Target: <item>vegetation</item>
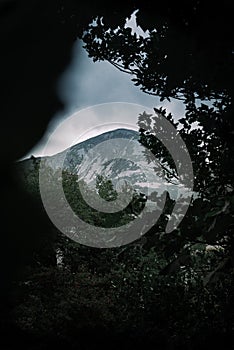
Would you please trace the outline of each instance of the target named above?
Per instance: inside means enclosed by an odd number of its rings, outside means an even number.
[[[230,337],[232,332],[233,314],[230,307],[233,301],[231,292],[234,279],[233,269],[227,253],[228,241],[222,242],[204,239],[206,231],[198,231],[205,222],[198,210],[204,210],[209,221],[209,206],[203,207],[204,200],[200,198],[194,200],[189,212],[179,229],[169,236],[164,233],[168,214],[172,211],[173,201],[168,196],[164,212],[157,224],[141,239],[123,247],[108,249],[100,249],[79,245],[51,227],[54,232],[54,240],[48,242],[50,249],[41,246],[34,254],[33,259],[15,287],[16,299],[13,314],[14,322],[20,329],[39,341],[41,348],[44,343],[55,342],[55,334],[64,345],[76,348],[81,342],[90,347],[94,340],[102,343],[109,333],[119,342],[128,335],[127,346],[136,346],[137,342],[146,339],[149,346],[162,348],[167,347],[179,348],[183,346],[193,349],[197,349],[213,339],[214,333],[222,339]],[[84,220],[96,226],[112,227],[124,224],[132,219],[132,205],[123,213],[111,214],[99,213],[86,204],[79,190],[78,177],[67,171],[63,171],[63,187],[68,201],[74,211]],[[109,178],[99,175],[96,181],[96,190],[105,200],[113,200],[118,196]],[[38,163],[32,171],[23,174],[24,185],[39,201],[38,190]],[[48,189],[55,184],[59,172],[48,168]],[[135,206],[135,215],[140,214],[140,196],[135,193],[133,202]],[[86,336],[91,332],[94,338],[90,341]],[[210,219],[223,213],[212,213]]]
[[[170,234],[165,234],[165,228],[174,203],[168,195],[164,211],[157,223],[141,239],[126,246],[113,249],[97,249],[79,245],[63,235],[50,224],[41,244],[34,248],[31,259],[14,285],[11,312],[8,322],[28,336],[25,349],[46,349],[50,343],[57,347],[84,348],[95,348],[94,343],[107,348],[121,345],[127,348],[143,345],[153,349],[183,349],[190,350],[221,347],[228,350],[234,334],[234,234],[234,200],[233,177],[234,162],[232,93],[233,89],[232,75],[233,45],[229,2],[225,0],[219,8],[209,2],[163,2],[158,5],[157,13],[152,11],[147,1],[143,3],[136,1],[134,6],[127,2],[126,11],[138,8],[137,23],[148,32],[148,37],[138,37],[125,27],[126,12],[116,11],[115,19],[100,5],[100,11],[94,13],[95,24],[90,22],[77,33],[83,38],[88,53],[95,60],[107,60],[117,68],[132,75],[134,83],[144,91],[164,99],[181,99],[185,106],[185,116],[178,121],[163,109],[155,109],[155,115],[150,116],[145,113],[139,116],[140,142],[152,151],[163,165],[164,175],[170,181],[176,174],[176,170],[168,152],[157,139],[157,113],[161,113],[172,123],[187,145],[193,164],[195,179],[195,190],[199,196],[194,198],[186,215],[179,227]],[[140,215],[143,207],[140,194],[136,193],[132,203],[125,211],[117,214],[101,214],[85,204],[77,185],[77,176],[63,171],[63,185],[65,194],[74,211],[94,226],[115,227],[134,219],[133,215]],[[34,165],[34,171],[24,173],[23,180],[28,191],[35,196],[40,211],[44,212],[38,189],[38,166]],[[112,183],[104,177],[98,176],[96,189],[100,196],[110,202],[117,196]],[[54,186],[57,174],[48,168],[48,190]]]

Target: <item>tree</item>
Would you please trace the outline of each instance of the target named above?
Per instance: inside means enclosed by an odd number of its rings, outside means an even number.
[[[165,3],[159,1],[155,6],[150,3],[135,1],[135,9],[139,9],[136,15],[137,23],[144,31],[148,31],[148,36],[144,38],[132,33],[131,28],[125,28],[125,23],[119,23],[114,27],[105,15],[97,17],[96,22],[89,25],[83,36],[85,46],[90,56],[97,60],[107,60],[116,67],[134,76],[133,81],[145,92],[164,98],[201,99],[220,98],[224,100],[229,96],[230,97],[233,86],[230,79],[226,79],[232,71],[232,65],[233,35],[229,1],[224,1],[221,7],[213,6],[211,1],[202,2],[195,0],[187,3],[183,1],[175,2],[169,0]],[[219,25],[217,30],[217,22]]]
[[[106,178],[102,175],[97,175],[96,182],[96,186],[99,196],[107,201],[111,201],[116,200],[117,196],[117,192],[115,191],[113,186],[112,181]]]
[[[199,191],[207,190],[207,182],[204,186],[204,178],[210,178],[210,186],[215,186],[216,192],[222,177],[222,185],[219,191],[224,191],[224,186],[231,186],[233,173],[232,172],[234,161],[234,148],[232,138],[233,130],[233,110],[231,99],[233,92],[233,83],[231,78],[233,71],[233,38],[232,21],[230,17],[230,1],[224,1],[221,7],[213,6],[210,1],[202,2],[194,0],[188,3],[182,1],[176,2],[170,1],[157,3],[157,11],[147,2],[142,3],[136,0],[136,6],[139,10],[136,15],[137,24],[148,31],[148,36],[144,38],[132,33],[131,28],[125,28],[124,23],[112,27],[106,17],[97,17],[96,22],[89,25],[82,37],[85,43],[85,47],[89,54],[95,60],[106,60],[119,69],[133,76],[133,82],[145,92],[160,97],[161,100],[175,98],[183,101],[186,109],[185,115],[176,126],[182,127],[180,133],[187,143],[192,156],[197,155],[194,164],[196,172],[196,183],[199,187]],[[192,129],[195,122],[199,129]]]
[[[180,228],[169,236],[162,230],[166,220],[165,214],[160,218],[157,227],[152,228],[152,236],[157,239],[146,254],[140,244],[132,245],[117,253],[115,259],[111,259],[112,251],[103,251],[96,255],[93,250],[87,250],[86,262],[92,260],[94,271],[109,271],[103,278],[87,271],[76,274],[57,270],[53,267],[52,273],[43,271],[22,282],[25,299],[17,305],[14,317],[22,329],[43,339],[39,347],[46,347],[45,335],[49,338],[48,343],[54,343],[54,339],[67,340],[68,348],[76,338],[74,347],[80,346],[80,320],[87,329],[93,326],[108,327],[113,321],[111,313],[116,314],[114,328],[123,334],[129,333],[137,341],[152,340],[154,347],[196,349],[206,345],[207,340],[221,334],[219,344],[225,348],[223,340],[228,333],[233,331],[232,297],[233,267],[231,259],[233,252],[233,143],[230,136],[233,129],[231,97],[233,90],[231,68],[233,44],[232,15],[228,1],[224,0],[220,7],[209,1],[175,1],[156,2],[156,8],[152,8],[152,2],[126,1],[106,6],[106,1],[88,2],[83,6],[72,0],[65,3],[58,1],[49,16],[43,5],[38,16],[27,16],[27,23],[40,25],[36,31],[26,31],[33,40],[48,35],[47,27],[53,28],[52,17],[57,27],[47,44],[37,47],[33,57],[37,56],[41,67],[39,71],[34,57],[32,68],[26,64],[27,49],[21,50],[19,67],[12,52],[4,61],[12,60],[8,70],[2,64],[4,81],[11,81],[12,77],[23,85],[21,91],[33,98],[26,99],[33,108],[38,97],[36,86],[47,86],[49,91],[42,96],[33,121],[39,127],[27,138],[27,142],[21,142],[23,134],[27,136],[32,107],[28,109],[17,89],[13,99],[10,89],[5,89],[4,101],[17,100],[21,103],[5,104],[5,121],[12,123],[10,116],[16,115],[21,125],[27,125],[21,133],[15,128],[16,133],[10,151],[11,157],[17,157],[28,148],[43,131],[46,122],[57,107],[57,101],[44,108],[53,90],[52,86],[67,61],[68,50],[61,50],[61,33],[73,26],[72,33],[68,37],[73,39],[77,34],[85,40],[87,50],[94,59],[105,59],[118,68],[134,75],[135,82],[147,93],[166,98],[182,99],[186,106],[186,115],[178,124],[161,109],[167,118],[172,121],[187,143],[193,162],[195,173],[195,187],[200,196],[192,204]],[[141,142],[148,146],[163,162],[165,171],[174,169],[167,151],[160,147],[154,137],[154,124],[150,134],[146,133],[143,124],[150,117],[145,115],[140,118]],[[94,215],[84,204],[77,191],[77,180],[74,175],[64,174],[63,180],[66,194],[74,207],[82,209],[85,218],[93,221]],[[137,21],[144,30],[149,29],[149,38],[137,38],[124,26],[126,17],[138,8]],[[53,53],[52,58],[62,55],[49,75],[41,47],[48,48]],[[202,251],[207,242],[224,246],[221,252],[214,251],[208,255]],[[15,206],[9,205],[7,213],[21,206],[25,197],[12,191]],[[36,219],[32,226],[20,225],[28,232],[37,232]],[[3,243],[4,250],[15,258],[15,251],[9,243],[7,249]],[[5,236],[18,237],[17,243],[22,243],[22,235],[8,235],[15,231],[11,228]],[[21,212],[17,212],[15,223],[22,222]],[[202,284],[202,276],[208,272],[205,289]],[[4,256],[3,261],[6,266],[12,260]],[[69,41],[65,40],[64,49],[72,46]],[[192,129],[194,121],[199,124],[200,129]],[[160,246],[164,248],[164,256],[158,254]],[[44,84],[43,74],[48,77],[49,84]],[[17,36],[22,39],[22,31],[17,31]],[[89,25],[95,18],[97,25]],[[96,324],[97,315],[103,316]],[[4,198],[8,204],[9,193]],[[3,43],[3,55],[7,46]],[[208,283],[216,281],[210,288]],[[24,61],[27,73],[22,67]],[[36,180],[31,188],[35,190]],[[11,214],[5,220],[12,220]],[[32,339],[26,346],[31,347]],[[43,109],[43,119],[39,118]],[[217,280],[217,272],[222,277]],[[87,347],[87,337],[85,333],[85,343]],[[57,25],[60,18],[62,26]],[[94,259],[102,255],[102,259]]]
[[[85,43],[85,47],[89,54],[95,61],[106,60],[120,70],[131,75],[133,82],[145,92],[160,97],[162,101],[171,98],[182,100],[185,106],[185,114],[178,122],[162,108],[155,110],[155,116],[140,115],[139,120],[139,125],[141,136],[141,142],[153,152],[162,162],[167,176],[171,178],[176,176],[175,168],[168,152],[156,139],[154,126],[147,128],[143,125],[150,125],[149,121],[157,122],[156,118],[157,113],[162,113],[175,126],[187,145],[193,164],[195,179],[195,190],[203,200],[194,200],[186,217],[182,224],[181,229],[186,237],[193,232],[192,237],[189,241],[198,239],[198,235],[203,237],[204,243],[208,242],[214,244],[223,242],[228,252],[232,257],[234,253],[233,222],[233,178],[234,160],[233,123],[233,106],[231,100],[233,93],[233,83],[232,79],[233,67],[233,38],[232,21],[230,17],[230,1],[224,1],[220,7],[213,6],[210,1],[203,2],[194,0],[188,3],[182,1],[176,2],[170,1],[157,3],[157,9],[147,2],[136,1],[136,21],[146,33],[146,37],[136,36],[130,28],[126,28],[124,23],[112,27],[105,16],[98,16],[95,23],[90,24],[82,37]]]

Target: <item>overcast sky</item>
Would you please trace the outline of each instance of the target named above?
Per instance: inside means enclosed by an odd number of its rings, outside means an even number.
[[[120,127],[137,128],[136,124],[139,113],[145,110],[138,105],[146,107],[151,111],[153,107],[165,106],[176,118],[180,118],[184,113],[183,105],[177,101],[161,103],[157,97],[145,94],[131,82],[131,76],[118,70],[107,62],[93,62],[82,47],[82,42],[77,40],[73,49],[72,61],[64,73],[59,82],[58,88],[59,94],[65,105],[64,113],[56,114],[48,126],[47,131],[41,141],[31,150],[27,156],[51,155],[59,152],[71,146],[71,145],[106,131]],[[141,29],[136,27],[134,15],[127,24],[135,31],[142,35],[148,35],[143,33]]]

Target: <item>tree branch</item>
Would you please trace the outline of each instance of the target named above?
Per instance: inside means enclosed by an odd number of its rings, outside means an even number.
[[[130,69],[128,70],[124,68],[124,67],[117,63],[110,60],[107,60],[109,63],[122,72],[129,74],[132,74],[130,75],[134,74],[134,71]]]

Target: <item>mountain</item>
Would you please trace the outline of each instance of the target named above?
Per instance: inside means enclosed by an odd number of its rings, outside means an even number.
[[[67,149],[62,152],[50,157],[47,157],[48,162],[53,168],[57,168],[60,163],[61,159],[63,159],[66,153],[66,157],[64,162],[63,167],[72,171],[77,170],[79,166],[83,160],[85,155],[94,147],[103,143],[115,139],[139,140],[139,135],[137,131],[126,129],[117,129],[115,130],[106,132],[102,134],[79,143]]]
[[[138,192],[142,192],[147,195],[155,191],[162,193],[165,189],[169,192],[171,197],[177,196],[177,186],[163,182],[163,179],[156,175],[154,168],[158,166],[157,162],[148,162],[145,148],[139,142],[139,133],[133,130],[125,129],[121,128],[107,132],[79,143],[59,153],[52,156],[42,157],[36,158],[32,157],[21,162],[24,171],[30,172],[44,160],[48,166],[55,170],[62,168],[67,170],[72,173],[78,174],[78,178],[84,180],[90,186],[95,187],[97,174],[103,175],[111,180],[115,187],[121,186],[126,182],[132,186]]]

